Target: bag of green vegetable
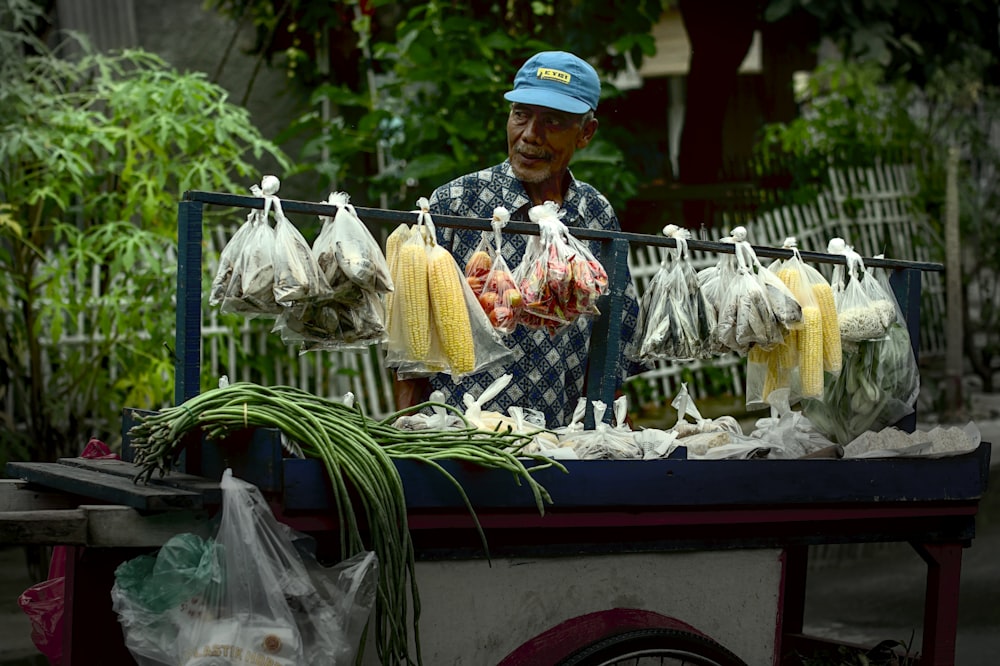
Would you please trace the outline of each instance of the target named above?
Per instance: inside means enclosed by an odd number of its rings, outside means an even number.
[[[326,572],[308,553],[296,545],[297,535],[276,520],[257,487],[234,477],[227,469],[220,483],[223,494],[221,515],[214,538],[206,540],[191,534],[174,537],[155,556],[145,555],[121,564],[116,571],[111,598],[123,628],[129,650],[141,665],[221,666],[265,662],[274,666],[352,664],[357,656],[361,634],[375,600],[376,559],[372,552],[362,552],[342,566],[336,581],[317,582],[315,577]]]

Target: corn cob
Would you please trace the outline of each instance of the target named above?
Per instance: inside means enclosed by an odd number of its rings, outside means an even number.
[[[823,332],[823,366],[825,371],[836,373],[840,372],[842,365],[842,350],[838,319],[832,290],[829,284],[825,282],[817,282],[812,285],[813,296],[818,306],[822,320]]]
[[[402,302],[403,318],[399,323],[404,330],[406,355],[409,360],[422,361],[427,359],[430,349],[430,336],[428,259],[426,246],[414,237],[399,247],[398,264],[398,280],[393,277],[397,289]]]
[[[431,311],[441,345],[451,367],[452,374],[467,374],[475,369],[475,352],[469,312],[462,283],[463,277],[456,262],[449,252],[440,246],[435,246],[429,251],[428,270],[428,279],[431,302]]]
[[[790,268],[783,268],[776,274],[789,289],[795,298],[801,301],[801,274],[799,270]]]
[[[820,397],[823,392],[823,339],[824,331],[819,308],[811,305],[802,308],[802,315],[803,327],[799,332],[798,340],[799,354],[799,367],[802,397]]]
[[[781,367],[780,362],[781,351],[777,348],[768,353],[767,366],[764,383],[762,391],[762,398],[766,401],[771,393],[775,390],[789,385],[790,381],[789,372],[788,368]]]
[[[409,227],[402,222],[386,239],[386,249],[385,253],[387,262],[390,272],[390,276],[395,286],[399,277],[397,270],[399,251],[403,243],[410,238],[411,232]],[[386,292],[384,301],[385,315],[384,319],[386,331],[391,331],[391,317],[393,298],[393,292]]]
[[[788,330],[783,342],[774,350],[776,351],[778,367],[785,369],[790,369],[798,366],[798,330]]]

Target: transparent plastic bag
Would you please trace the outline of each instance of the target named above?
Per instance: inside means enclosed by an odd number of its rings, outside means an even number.
[[[756,257],[745,237],[745,231],[741,226],[733,230],[734,253],[736,260],[736,269],[730,280],[723,280],[720,272],[717,339],[724,348],[745,355],[754,344],[766,350],[783,341],[785,328],[775,311],[768,285],[755,273]]]
[[[523,310],[524,300],[511,270],[502,253],[502,229],[509,220],[509,213],[504,207],[498,207],[494,212],[492,220],[493,230],[492,240],[493,246],[490,254],[489,269],[482,278],[482,283],[479,290],[472,289],[494,329],[503,334],[511,334],[516,327]],[[476,254],[466,267],[466,275],[471,288],[474,280],[478,280],[482,269],[476,269],[476,276],[470,277],[469,273],[475,259]]]
[[[318,264],[332,291],[332,298],[348,305],[355,305],[361,298],[361,290],[371,291],[381,295],[393,291],[393,285],[387,260],[378,244],[349,201],[349,195],[343,192],[334,192],[329,195],[328,203],[336,207],[337,211],[334,217],[320,216],[322,227],[313,243],[312,250]]]
[[[214,307],[221,305],[231,285],[236,263],[242,252],[243,245],[251,234],[256,211],[251,210],[248,214],[245,222],[239,227],[220,252],[217,270],[210,287],[209,294],[209,305]]]
[[[275,231],[268,223],[267,211],[255,210],[250,212],[251,226],[238,249],[240,253],[234,258],[232,272],[227,289],[221,300],[220,312],[240,314],[248,318],[265,317],[275,317],[282,312],[282,307],[276,302],[274,288],[274,268],[272,252],[275,241]],[[262,191],[255,185],[251,189],[257,196]]]
[[[508,359],[513,354],[503,343],[501,336],[492,326],[454,257],[443,247],[436,243],[436,235],[427,199],[422,197],[418,202],[418,222],[411,230],[411,237],[401,246],[397,270],[399,276],[393,301],[393,311],[386,349],[386,364],[396,369],[398,378],[410,378],[439,373],[448,374],[457,379],[480,372],[490,366]],[[459,287],[454,292],[447,287],[455,284]]]
[[[661,265],[641,299],[637,335],[639,342],[637,351],[633,355],[633,360],[641,361],[662,360],[687,360],[708,358],[713,355],[712,337],[716,328],[716,314],[714,306],[707,299],[699,282],[698,275],[691,262],[687,248],[688,231],[671,224],[663,229],[664,234],[675,239],[676,246]]]
[[[580,317],[599,315],[596,304],[598,299],[608,291],[608,277],[604,268],[586,245],[571,235],[567,227],[560,219],[562,213],[554,202],[548,201],[529,210],[529,218],[539,226],[539,235],[530,238],[520,265],[514,270],[517,286],[524,299],[524,308],[519,322],[531,329],[543,329],[554,335]]]
[[[828,251],[846,255],[846,265],[838,264],[834,269],[832,283],[842,343],[856,343],[884,339],[894,315],[894,305],[882,294],[862,282],[869,279],[862,257],[840,239],[832,239],[828,245]],[[873,292],[878,297],[872,298]]]
[[[193,534],[176,535],[155,556],[144,555],[119,565],[111,592],[113,607],[119,616],[127,646],[140,665],[221,666],[264,662],[274,665],[352,665],[356,659],[361,631],[374,602],[377,565],[373,552],[362,552],[333,570],[323,569],[296,541],[295,533],[275,519],[257,487],[233,477],[229,469],[222,476],[223,505],[215,538],[204,540]],[[330,572],[337,574],[334,582],[325,577]]]
[[[616,400],[614,411],[614,422],[610,424],[603,421],[607,408],[607,404],[599,400],[592,401],[595,428],[591,429],[575,429],[564,431],[559,441],[561,447],[572,449],[580,459],[588,460],[633,459],[641,459],[645,456],[641,445],[636,442],[632,431],[625,422],[627,407],[623,397]]]
[[[264,197],[273,201],[275,220],[275,238],[272,255],[274,270],[274,289],[276,302],[285,307],[307,303],[317,303],[332,298],[333,293],[312,252],[311,247],[302,234],[284,215],[279,200],[276,196]]]

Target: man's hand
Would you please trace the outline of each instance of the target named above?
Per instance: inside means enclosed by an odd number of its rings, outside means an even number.
[[[404,379],[395,378],[394,383],[394,396],[397,410],[403,409],[424,402],[428,400],[431,392],[430,382],[428,378]]]

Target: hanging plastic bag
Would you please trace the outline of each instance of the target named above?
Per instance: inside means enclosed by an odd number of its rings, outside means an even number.
[[[478,291],[472,289],[494,329],[503,334],[509,334],[514,331],[523,310],[524,300],[511,271],[502,253],[502,229],[509,220],[509,213],[504,207],[499,207],[494,210],[492,221],[493,231],[492,238],[493,246],[487,260],[476,260],[477,255],[482,256],[483,250],[478,250],[466,267],[466,278],[472,288],[473,281],[479,281],[482,268],[476,268],[476,264],[489,266]],[[474,273],[470,277],[470,270]]]
[[[356,304],[362,299],[360,291],[369,291],[380,295],[394,290],[387,260],[378,244],[349,201],[349,194],[342,192],[330,193],[327,203],[336,207],[337,211],[333,217],[319,216],[323,226],[313,243],[312,252],[332,291],[332,298],[349,306]]]
[[[734,250],[737,268],[733,277],[728,283],[720,280],[720,304],[718,308],[717,336],[720,343],[729,350],[746,355],[752,345],[757,345],[766,350],[782,342],[785,328],[781,318],[793,318],[794,308],[787,302],[782,304],[780,318],[769,291],[775,285],[762,281],[755,272],[756,256],[745,237],[745,231],[741,226],[733,230]]]
[[[834,269],[832,282],[841,338],[843,343],[856,343],[884,338],[895,315],[894,304],[887,299],[883,292],[880,297],[872,298],[873,291],[861,283],[868,278],[862,257],[840,239],[831,239],[827,250],[835,254],[844,254],[846,258],[846,265],[837,265]]]
[[[178,535],[168,541],[155,556],[144,555],[119,565],[111,592],[113,607],[119,616],[127,646],[140,665],[219,666],[266,662],[275,666],[354,664],[362,627],[374,602],[376,561],[373,553],[363,551],[343,564],[336,583],[316,583],[314,577],[327,572],[296,546],[293,531],[277,522],[256,486],[233,477],[229,469],[222,475],[223,507],[215,538],[206,540],[192,534]]]
[[[242,253],[244,245],[252,230],[256,211],[252,210],[248,213],[246,220],[237,230],[219,253],[219,262],[216,273],[212,281],[209,292],[209,306],[220,306],[231,286],[236,263]]]
[[[528,328],[547,330],[552,336],[580,317],[598,315],[597,300],[608,292],[608,277],[604,268],[586,245],[571,235],[560,218],[563,213],[553,201],[529,208],[529,218],[539,226],[539,235],[529,239],[521,263],[515,271],[517,285],[524,299],[524,308],[520,322]]]
[[[400,223],[386,238],[385,249],[386,262],[390,272],[390,276],[393,282],[393,291],[383,294],[384,327],[387,333],[391,330],[391,321],[393,305],[394,292],[399,279],[397,272],[399,252],[401,245],[409,239],[411,234],[410,227],[404,223]]]
[[[893,304],[893,316],[886,339],[880,354],[880,366],[883,372],[881,383],[887,392],[906,407],[901,410],[894,410],[880,419],[887,425],[894,423],[914,410],[920,390],[920,373],[908,328],[906,319],[889,283],[889,269],[870,269],[870,275],[880,286],[882,291]]]
[[[511,356],[512,352],[504,346],[500,334],[494,329],[468,284],[459,265],[447,250],[436,243],[436,236],[427,198],[418,199],[418,222],[411,230],[411,237],[399,248],[396,289],[386,350],[386,364],[396,369],[399,378],[411,378],[437,373],[449,374],[456,379],[478,372]]]
[[[275,217],[274,238],[271,257],[274,269],[274,298],[279,305],[288,306],[309,302],[317,302],[330,298],[332,292],[314,257],[310,246],[301,233],[288,219],[283,213],[280,200],[276,194],[280,187],[280,180],[274,176],[268,175],[263,178],[260,188],[255,190],[255,194],[264,198],[264,216],[266,220],[269,209],[273,211]]]
[[[220,312],[240,314],[248,318],[265,317],[275,317],[284,310],[275,299],[274,285],[275,273],[272,253],[275,242],[275,230],[269,225],[267,214],[269,207],[268,200],[265,196],[264,210],[252,210],[247,218],[250,224],[243,241],[236,249],[239,255],[233,259],[232,272],[227,289],[221,300]],[[264,197],[262,187],[255,185],[250,188],[255,196]]]
[[[640,301],[638,332],[639,344],[632,360],[640,361],[663,360],[687,360],[708,358],[713,355],[712,337],[716,327],[716,314],[714,306],[706,298],[698,281],[698,275],[691,262],[687,248],[688,230],[668,224],[662,232],[675,240],[675,248],[664,260]]]

